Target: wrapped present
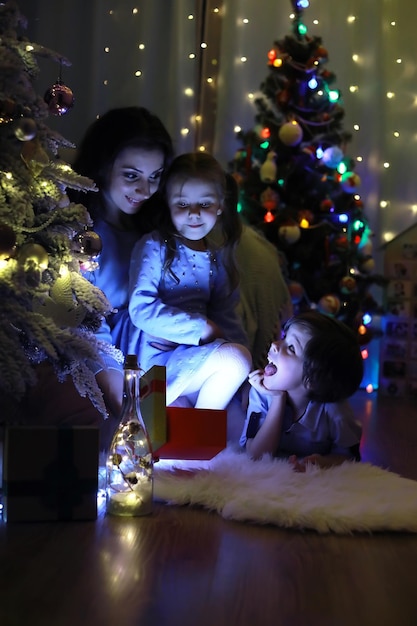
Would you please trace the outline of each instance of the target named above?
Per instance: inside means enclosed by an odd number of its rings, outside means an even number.
[[[3,479],[4,507],[4,518],[6,522],[29,521],[82,520],[92,520],[97,518],[98,461],[99,457],[99,428],[87,426],[8,426],[5,433]]]
[[[166,367],[155,365],[140,378],[140,405],[142,416],[146,426],[153,450],[161,447],[167,440],[166,396]]]
[[[176,407],[166,407],[167,423],[167,442],[158,449],[154,450],[155,457],[167,459],[205,460],[213,457],[227,446],[227,411]]]

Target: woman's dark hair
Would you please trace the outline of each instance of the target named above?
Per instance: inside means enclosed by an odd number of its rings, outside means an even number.
[[[237,210],[237,193],[235,180],[227,174],[218,161],[210,154],[203,152],[194,152],[180,155],[175,158],[165,173],[158,193],[159,211],[153,215],[158,223],[158,229],[161,239],[167,242],[167,255],[165,260],[164,269],[169,272],[175,255],[179,236],[172,221],[167,200],[167,185],[174,179],[183,183],[191,179],[202,179],[216,184],[223,210],[217,222],[220,232],[218,244],[222,246],[226,269],[229,278],[231,289],[235,288],[240,280],[235,260],[235,248],[241,234],[242,226]],[[213,245],[213,238],[209,240]]]
[[[309,392],[309,398],[322,402],[337,402],[350,396],[357,391],[363,377],[363,361],[359,341],[353,330],[341,321],[314,310],[309,310],[293,317],[284,325],[284,334],[291,326],[296,325],[306,330],[312,336],[307,342],[304,350],[303,381]]]
[[[100,190],[105,190],[110,181],[111,171],[115,160],[120,152],[127,147],[134,147],[149,150],[160,149],[164,156],[164,169],[168,166],[173,156],[173,145],[170,135],[159,118],[144,107],[132,106],[112,109],[101,116],[90,125],[80,143],[72,168],[79,174],[91,178],[96,184]],[[89,209],[95,206],[98,194],[94,192],[88,194],[87,203],[80,199]]]

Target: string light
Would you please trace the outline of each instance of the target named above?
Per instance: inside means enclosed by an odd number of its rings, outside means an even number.
[[[254,57],[254,30],[256,27],[256,20],[252,20],[251,15],[241,15],[237,17],[235,24],[236,34],[235,40],[236,42],[235,57],[244,72],[253,72],[253,66],[249,67],[249,51]],[[400,66],[404,66],[404,75],[398,78],[407,78],[406,68],[410,68],[413,60],[407,48],[401,47],[402,43],[398,41],[397,32],[395,41],[389,39],[389,34],[400,24],[397,15],[392,15],[391,19],[383,21],[381,26],[385,30],[386,42],[386,51],[389,53],[391,46],[395,53],[391,55],[391,65],[395,64],[396,68]],[[394,155],[395,157],[395,165],[398,170],[398,160],[397,155],[387,154],[390,148],[389,144],[385,144],[382,150],[369,154],[364,148],[360,146],[364,153],[361,159],[365,167],[372,172],[376,172],[382,169],[388,170],[390,166],[394,171]],[[361,110],[369,110],[369,92],[368,88],[365,89],[360,79],[366,75],[362,73],[355,79],[354,72],[356,68],[353,66],[351,70],[352,75],[351,84],[346,87],[347,91],[346,99],[353,97],[357,98],[357,106],[361,106]],[[356,29],[363,26],[363,22],[361,14],[355,15],[351,10],[337,18],[342,20],[339,25],[345,24],[346,31],[350,34],[346,45],[349,46],[349,41],[357,41],[359,33],[356,33]],[[194,84],[189,81],[189,87],[180,86],[180,92],[188,100],[188,104],[184,108],[184,112],[189,119],[191,113],[189,107],[193,107],[194,99],[197,103],[197,91]],[[371,59],[367,56],[366,52],[355,50],[351,52],[351,59],[353,64],[360,66],[369,73]],[[361,134],[369,131],[369,126],[363,117],[358,119],[361,123],[351,125],[356,134],[355,141],[362,142],[362,146],[369,145]],[[114,19],[114,33],[119,33],[120,23],[122,16],[122,11],[118,8],[116,9],[105,9],[104,14],[108,16],[110,26]],[[385,89],[384,92],[387,100],[392,101],[396,98],[400,101],[404,102],[410,92],[400,93],[399,81],[395,82],[395,93],[393,89]],[[183,131],[187,124],[180,118],[177,132],[179,137],[188,141],[196,141],[197,137],[194,138],[192,134],[196,132],[195,123],[185,134]],[[202,55],[211,42],[208,38],[199,44],[199,50],[196,52],[188,50],[185,54],[185,59],[190,60],[200,60]],[[145,78],[149,80],[147,73],[147,66],[137,63],[137,69],[131,70],[132,79],[138,80],[139,78],[146,84]],[[184,36],[186,37],[194,32],[196,19],[196,15],[190,12],[184,14],[183,19],[188,29]],[[205,73],[202,80],[214,90],[218,88],[219,82],[219,77],[211,71]],[[114,56],[116,43],[119,48],[119,42],[114,39],[109,39],[108,45],[102,47],[103,54]],[[384,186],[387,182],[382,184],[381,188],[383,193],[387,195],[387,202],[392,199],[388,194],[395,194],[397,187],[401,188],[405,190],[411,189],[410,185],[403,184],[396,186],[391,186],[390,190],[385,191]],[[400,141],[401,137],[405,137],[403,128],[388,129],[387,130],[391,138]],[[212,7],[211,11],[212,19],[219,20],[223,19],[224,15],[221,5]],[[131,15],[126,17],[135,21],[136,29],[139,21],[135,18],[140,14],[140,9],[138,3],[129,9]],[[257,95],[252,91],[245,96],[242,93],[241,102],[247,106],[252,105]],[[110,83],[114,90],[116,82],[111,75],[106,76],[100,75],[100,81],[105,89]],[[331,90],[327,93],[327,97],[337,105],[340,103],[340,94],[335,90]],[[314,91],[317,97],[323,97],[322,89],[315,91],[320,86],[315,83],[313,76],[309,84],[309,88]],[[378,196],[379,190],[378,188],[374,194],[373,191],[370,199],[375,211],[379,204]],[[275,50],[275,56],[271,59],[271,63],[278,67],[283,64],[283,60]],[[409,208],[412,204],[412,198],[407,202],[400,203],[404,210],[401,215],[406,216],[406,209],[410,215],[412,212]],[[146,42],[144,37],[142,41],[135,44],[137,52],[146,50]],[[298,0],[295,6],[301,9],[308,5],[308,0]],[[213,61],[207,60],[206,67],[210,66],[217,69],[217,60],[213,54]],[[241,126],[246,127],[247,123],[243,124],[230,124],[230,134],[235,133],[234,127]],[[320,22],[318,18],[321,16],[315,15],[311,22],[316,28]],[[308,32],[305,24],[299,23],[300,34]],[[417,142],[417,132],[415,136],[410,136],[410,142]],[[290,16],[290,20],[299,19],[293,11]],[[243,118],[240,110],[236,109],[236,113],[239,117],[240,122]],[[350,105],[348,101],[342,105],[346,107],[346,111],[349,111]],[[385,220],[393,219],[387,211]],[[211,119],[210,121],[206,115],[205,120],[205,124],[211,124]],[[269,143],[263,142],[264,149],[268,149]],[[385,229],[390,232],[394,230],[393,226]],[[26,44],[26,50],[30,52],[30,44]],[[401,229],[401,223],[396,219],[400,231]],[[244,83],[245,74],[243,74],[240,77]],[[319,33],[325,38],[328,33]],[[412,105],[417,107],[417,95],[416,100]],[[108,71],[108,67],[104,65],[105,71]],[[381,205],[380,209],[387,208]],[[402,210],[397,204],[398,210]],[[359,113],[355,114],[359,118]],[[333,30],[334,25],[330,26]],[[357,162],[361,161],[358,157]],[[112,31],[109,31],[111,37]],[[370,179],[372,185],[372,176]],[[190,43],[192,39],[190,35]],[[367,201],[369,205],[368,197]]]

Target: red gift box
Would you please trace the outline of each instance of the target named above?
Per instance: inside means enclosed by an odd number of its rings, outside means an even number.
[[[8,426],[5,433],[3,478],[4,508],[3,516],[6,522],[73,520],[92,520],[97,518],[97,500],[99,449],[99,428],[86,426]]]
[[[158,449],[153,450],[156,458],[167,459],[203,460],[212,458],[227,446],[227,411],[176,407],[166,407],[167,425],[167,442]]]

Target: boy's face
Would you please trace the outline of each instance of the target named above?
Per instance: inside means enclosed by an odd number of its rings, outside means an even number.
[[[274,391],[285,391],[290,392],[301,391],[305,392],[307,391],[303,383],[304,348],[312,335],[305,328],[294,323],[288,330],[285,336],[281,341],[273,342],[268,353],[268,364],[264,370],[264,375],[263,384],[265,388]]]

